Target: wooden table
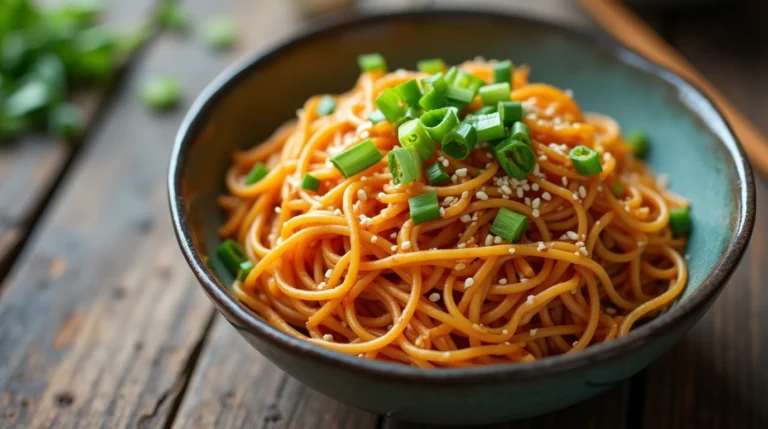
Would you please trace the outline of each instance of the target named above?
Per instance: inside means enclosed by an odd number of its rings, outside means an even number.
[[[312,391],[282,373],[246,344],[215,311],[192,277],[177,248],[169,223],[165,186],[168,155],[179,122],[192,99],[232,58],[269,45],[298,29],[306,20],[285,0],[181,0],[198,22],[217,14],[233,16],[241,26],[241,39],[236,51],[221,56],[207,51],[196,38],[160,33],[147,42],[108,91],[79,94],[92,122],[84,141],[72,146],[38,136],[0,150],[0,428],[78,427],[205,428],[420,428],[424,426],[392,421],[345,406]],[[647,370],[601,396],[549,416],[495,426],[499,428],[768,428],[768,310],[768,293],[761,288],[766,271],[766,217],[758,216],[754,237],[745,259],[713,309],[680,343]],[[716,10],[649,16],[662,33],[741,107],[763,130],[768,131],[768,31],[758,20],[768,12],[764,2],[750,13]],[[185,98],[180,109],[165,115],[149,114],[136,99],[137,83],[150,72],[177,75],[185,86]],[[505,1],[479,1],[585,27],[593,25],[571,0]],[[113,0],[104,18],[118,28],[133,28],[151,18],[154,0]],[[365,10],[457,4],[461,1],[360,1]],[[759,214],[765,213],[767,182],[758,179]]]

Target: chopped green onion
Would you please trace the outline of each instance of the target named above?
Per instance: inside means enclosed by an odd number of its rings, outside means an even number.
[[[175,77],[167,76],[156,76],[150,78],[142,84],[140,91],[140,95],[144,103],[150,108],[157,111],[166,110],[175,106],[181,97],[181,84]]]
[[[481,115],[494,113],[498,111],[496,107],[497,106],[484,106],[472,112],[475,115]]]
[[[462,160],[466,158],[474,148],[478,140],[478,136],[475,127],[468,123],[464,122],[457,127],[445,136],[442,141],[442,149],[445,154],[457,160]]]
[[[421,91],[415,79],[413,79],[406,82],[400,84],[395,87],[395,89],[402,99],[410,106],[418,106],[418,103],[422,95]]]
[[[582,145],[580,145],[573,148],[570,152],[569,156],[573,163],[575,169],[580,175],[587,176],[592,176],[602,172],[602,167],[600,161],[600,157],[599,153],[592,149]]]
[[[510,131],[510,136],[518,140],[522,141],[530,146],[532,143],[529,129],[525,123],[518,121],[513,124]]]
[[[378,107],[387,119],[394,124],[405,114],[405,109],[401,105],[401,98],[395,90],[391,88],[387,88],[378,96],[375,102]]]
[[[365,170],[379,162],[384,157],[376,147],[371,139],[367,139],[362,142],[330,158],[330,162],[338,169],[346,179]]]
[[[370,120],[372,124],[376,124],[382,121],[386,120],[386,118],[383,113],[379,110],[378,109],[368,114],[368,119]]]
[[[685,235],[690,234],[692,228],[690,216],[688,207],[683,207],[681,208],[677,208],[670,210],[669,225],[674,234],[679,235]]]
[[[379,70],[385,73],[387,72],[387,65],[386,61],[382,55],[378,53],[369,53],[357,56],[358,65],[363,72],[370,72]]]
[[[453,83],[455,85],[461,88],[465,88],[471,90],[473,95],[483,86],[486,84],[483,80],[467,72],[463,71],[458,71],[456,78]]]
[[[319,189],[321,182],[320,180],[308,173],[304,175],[301,185],[301,188],[307,190],[315,192]]]
[[[231,18],[225,17],[216,17],[207,21],[202,28],[202,40],[211,48],[217,50],[226,49],[233,45],[237,37],[237,30],[235,22]]]
[[[436,192],[428,192],[408,199],[411,218],[414,224],[417,225],[428,221],[440,219],[440,209]]]
[[[493,149],[496,158],[500,165],[509,176],[519,180],[527,177],[533,170],[536,164],[536,159],[533,150],[525,143],[510,137],[497,145]]]
[[[215,253],[230,273],[234,275],[239,271],[241,262],[242,263],[249,260],[244,250],[240,244],[231,239],[227,239],[218,246]]]
[[[265,177],[269,172],[265,164],[261,163],[256,163],[251,169],[246,177],[245,182],[246,185],[251,185],[256,183]]]
[[[459,72],[458,68],[454,66],[453,66],[445,73],[445,77],[444,79],[447,85],[448,84],[453,84],[455,81]]]
[[[647,137],[646,133],[642,130],[638,129],[635,129],[630,131],[627,135],[626,139],[631,148],[634,155],[639,158],[646,158],[649,148]]]
[[[513,66],[510,60],[498,62],[493,66],[494,78],[494,83],[511,83],[513,74]]]
[[[444,169],[442,165],[438,161],[430,166],[426,169],[426,173],[429,184],[433,186],[437,186],[442,184],[449,180],[449,176]]]
[[[316,108],[316,112],[318,116],[325,116],[331,114],[335,111],[336,105],[337,104],[335,98],[329,95],[324,95],[321,99]]]
[[[455,110],[452,108],[447,107],[442,109],[431,110],[425,113],[420,119],[422,124],[429,134],[432,139],[436,141],[442,141],[445,136],[459,124],[459,120]]]
[[[441,91],[440,92],[437,88],[433,88],[423,95],[419,101],[419,105],[423,107],[426,110],[432,110],[444,107],[448,104],[448,101]]]
[[[512,126],[516,122],[522,120],[523,112],[522,103],[517,101],[499,101],[497,105],[497,109],[505,126]]]
[[[401,125],[398,130],[398,139],[403,146],[412,150],[418,154],[422,162],[429,160],[437,150],[434,142],[427,131],[418,119],[414,119]]]
[[[422,169],[422,165],[418,154],[411,150],[403,147],[398,147],[391,150],[388,155],[388,160],[389,170],[392,176],[392,180],[395,185],[411,183],[421,177]]]
[[[448,85],[445,80],[443,73],[438,73],[434,75],[427,78],[422,79],[422,85],[426,94],[429,90],[434,89],[441,93],[445,91]]]
[[[527,217],[504,207],[499,209],[490,229],[493,234],[513,243],[519,242],[526,230],[527,229],[528,221]]]
[[[474,96],[474,92],[469,89],[459,87],[455,85],[449,85],[444,93],[445,97],[450,100],[456,101],[462,104],[470,104]]]
[[[154,17],[155,21],[164,27],[176,31],[183,32],[187,30],[189,26],[189,17],[185,10],[179,5],[174,2],[168,1],[163,1],[158,7]]]
[[[478,141],[486,142],[504,137],[506,132],[498,112],[491,114],[478,116],[474,125],[476,129]]]
[[[240,263],[239,266],[238,279],[240,282],[244,282],[248,276],[255,266],[249,259]]]
[[[624,188],[622,184],[621,183],[617,183],[613,185],[612,189],[612,193],[616,196],[620,196],[624,194]]]
[[[79,109],[73,103],[63,103],[54,107],[49,114],[48,123],[48,127],[50,132],[58,136],[66,139],[70,139],[76,136],[81,127],[81,117]]]
[[[20,85],[5,101],[5,111],[9,116],[20,117],[42,111],[54,101],[54,95],[51,87],[41,80],[33,79]]]
[[[432,74],[442,72],[445,68],[445,64],[443,60],[438,58],[433,59],[427,59],[418,61],[417,66],[418,70],[423,73]]]
[[[419,108],[409,107],[406,111],[404,116],[396,123],[398,127],[404,123],[409,121],[413,119],[417,119],[421,117],[423,111]]]
[[[503,83],[498,83],[484,86],[479,89],[479,93],[484,105],[495,105],[499,102],[504,101],[509,101],[511,91],[509,82],[505,82]]]

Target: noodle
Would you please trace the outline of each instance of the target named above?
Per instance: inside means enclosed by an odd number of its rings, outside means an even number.
[[[688,277],[682,252],[686,238],[674,236],[669,226],[670,209],[688,205],[685,200],[658,185],[650,169],[633,156],[616,121],[607,116],[582,112],[569,93],[549,85],[528,83],[528,69],[522,67],[513,74],[511,99],[523,102],[525,123],[530,129],[537,164],[526,180],[508,179],[484,142],[460,162],[439,151],[426,165],[439,161],[453,178],[443,186],[429,186],[424,179],[394,187],[385,155],[399,144],[396,131],[388,120],[373,124],[366,118],[375,108],[374,101],[381,91],[426,74],[404,71],[363,73],[353,90],[338,96],[335,112],[321,117],[316,112],[321,96],[309,98],[296,120],[281,127],[264,143],[235,155],[226,179],[229,195],[220,197],[219,205],[230,214],[220,236],[241,242],[254,267],[243,282],[234,282],[236,297],[285,334],[340,352],[427,368],[467,366],[508,362],[528,362],[585,348],[626,334],[638,321],[658,314],[680,296]],[[369,137],[385,158],[362,172],[346,179],[327,160]],[[501,207],[526,216],[530,224],[521,242],[513,244],[490,235],[490,226]],[[440,219],[414,225],[410,217],[408,198],[435,190],[442,208]],[[567,152],[576,145],[588,146],[601,154],[602,173],[588,177],[575,172]],[[492,63],[473,60],[459,67],[487,82],[493,78]],[[270,172],[255,184],[247,185],[244,178],[252,166],[264,162]],[[322,182],[317,192],[303,190],[299,184],[307,172]],[[480,108],[476,98],[463,113]],[[619,184],[623,192],[611,191]]]

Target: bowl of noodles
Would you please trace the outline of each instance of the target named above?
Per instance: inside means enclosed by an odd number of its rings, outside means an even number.
[[[316,28],[277,47],[241,61],[220,75],[198,98],[181,127],[172,157],[169,179],[171,213],[182,252],[212,302],[249,343],[290,375],[337,400],[375,413],[427,423],[480,424],[537,415],[570,405],[607,389],[645,367],[685,333],[710,306],[744,252],[755,216],[752,172],[737,141],[714,105],[686,81],[609,41],[558,26],[494,12],[426,11],[365,17]]]

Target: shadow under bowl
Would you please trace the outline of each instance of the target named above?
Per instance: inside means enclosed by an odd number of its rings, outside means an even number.
[[[342,402],[373,412],[405,420],[443,424],[479,424],[527,417],[562,408],[596,394],[642,369],[682,336],[708,309],[742,256],[753,226],[755,201],[752,173],[742,150],[721,114],[704,95],[683,79],[610,41],[555,25],[496,12],[428,11],[399,13],[353,19],[308,32],[277,47],[241,61],[220,75],[197,99],[180,128],[172,157],[169,175],[170,206],[175,229],[182,252],[206,293],[229,322],[259,351],[293,377]],[[684,294],[668,311],[633,330],[629,335],[575,354],[552,357],[532,363],[431,370],[365,360],[320,348],[278,332],[233,297],[227,287],[233,279],[216,264],[210,270],[203,261],[221,243],[216,231],[225,221],[214,200],[225,191],[224,178],[233,150],[255,146],[291,117],[311,94],[344,92],[354,84],[358,74],[355,56],[367,52],[381,52],[388,60],[390,69],[413,68],[419,59],[438,57],[454,64],[478,56],[510,60],[532,66],[531,80],[572,89],[583,110],[601,112],[616,118],[623,127],[644,127],[653,143],[648,162],[656,172],[669,175],[671,189],[691,200],[694,229],[688,247],[690,278]]]

